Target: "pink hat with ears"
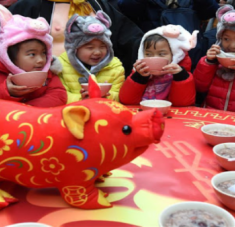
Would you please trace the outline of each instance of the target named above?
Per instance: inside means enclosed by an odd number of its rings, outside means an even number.
[[[16,66],[10,59],[7,53],[8,47],[27,40],[32,39],[36,39],[41,41],[46,44],[47,50],[47,61],[42,71],[48,71],[50,67],[51,63],[52,55],[52,43],[53,39],[51,35],[49,35],[50,28],[49,25],[45,19],[40,17],[36,19],[32,19],[28,17],[24,17],[19,15],[12,15],[10,11],[4,7],[5,6],[0,5],[0,61],[14,74],[25,72],[25,71]]]

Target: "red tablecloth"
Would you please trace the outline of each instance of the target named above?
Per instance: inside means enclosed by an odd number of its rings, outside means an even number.
[[[113,175],[106,179],[104,183],[96,184],[109,194],[108,199],[113,204],[112,208],[97,210],[83,210],[71,207],[65,203],[56,189],[30,189],[8,182],[1,182],[0,187],[19,199],[19,203],[14,204],[0,211],[0,227],[14,223],[25,222],[38,222],[47,224],[56,227],[81,227],[90,226],[95,227],[99,226],[106,227],[149,226],[158,226],[158,217],[161,211],[167,206],[180,201],[202,201],[218,205],[228,210],[231,214],[235,216],[235,212],[228,209],[221,204],[217,198],[210,183],[211,178],[218,172],[225,171],[218,164],[213,154],[211,146],[206,143],[200,130],[201,126],[211,123],[222,123],[235,124],[235,113],[204,109],[193,107],[187,108],[172,108],[166,118],[166,128],[160,144],[152,144],[146,152],[131,163],[113,171]]]

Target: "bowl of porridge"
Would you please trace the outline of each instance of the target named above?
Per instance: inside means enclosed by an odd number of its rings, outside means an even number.
[[[104,97],[110,90],[112,86],[112,84],[110,83],[98,83],[99,86],[101,91],[101,97]],[[89,84],[87,83],[81,83],[81,87],[85,90],[87,91],[88,89]]]
[[[222,66],[226,67],[226,68],[230,66],[234,66],[235,64],[235,53],[231,52],[226,53],[221,51],[221,53],[217,55],[217,59]]]
[[[169,64],[169,60],[165,58],[161,57],[147,57],[149,58],[140,59],[141,61],[142,62],[146,64],[149,68],[150,74],[154,75],[155,76],[159,76],[165,74],[165,73],[166,72],[162,71],[162,67],[167,66],[165,65]]]
[[[170,109],[170,108],[172,104],[171,102],[165,100],[161,100],[154,99],[150,100],[145,100],[140,102],[140,107],[142,110],[146,110],[154,108],[156,108],[164,115],[166,115]]]
[[[213,147],[213,151],[218,162],[220,166],[227,170],[235,171],[235,143],[221,143],[223,144],[219,144]]]
[[[159,220],[159,227],[179,227],[183,226],[198,227],[207,227],[211,226],[222,227],[230,227],[235,226],[235,220],[233,216],[228,212],[224,209],[218,206],[212,204],[201,202],[191,201],[183,202],[174,204],[166,208],[160,213]]]
[[[235,171],[225,171],[227,172],[222,172],[217,174],[211,179],[211,183],[216,194],[219,200],[227,207],[233,210],[235,210]]]
[[[213,124],[210,124],[202,126],[201,129],[203,135],[205,139],[210,145],[214,146],[218,144],[230,142],[235,142],[235,126],[227,124],[222,124],[217,123]]]

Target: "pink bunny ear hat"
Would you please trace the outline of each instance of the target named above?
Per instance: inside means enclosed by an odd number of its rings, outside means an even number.
[[[37,39],[41,41],[46,44],[47,50],[47,62],[44,67],[42,71],[48,71],[50,67],[52,55],[52,44],[53,38],[49,34],[50,29],[49,25],[45,19],[40,17],[36,19],[32,19],[27,17],[25,17],[18,15],[12,15],[10,11],[4,7],[5,6],[0,5],[0,26],[1,24],[0,31],[0,61],[14,74],[21,73],[25,71],[15,65],[10,59],[7,53],[8,47],[27,40],[33,39]]]
[[[216,36],[217,40],[217,44],[220,45],[221,43],[221,39],[222,35],[225,30],[235,30],[235,11],[233,6],[231,5],[226,4],[218,9],[216,13],[216,16],[218,20],[217,27],[217,32]]]

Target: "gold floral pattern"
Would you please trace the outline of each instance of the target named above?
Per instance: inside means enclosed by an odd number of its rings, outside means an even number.
[[[9,144],[10,146],[13,142],[13,141],[12,139],[8,139],[9,135],[10,134],[5,134],[1,136],[0,139],[0,155],[2,155],[4,151],[9,151],[10,149]]]
[[[45,172],[50,173],[54,175],[59,175],[61,171],[63,171],[65,167],[64,166],[63,164],[59,163],[59,160],[57,158],[53,157],[49,159],[47,159],[45,158],[41,160],[42,167],[42,171]]]

